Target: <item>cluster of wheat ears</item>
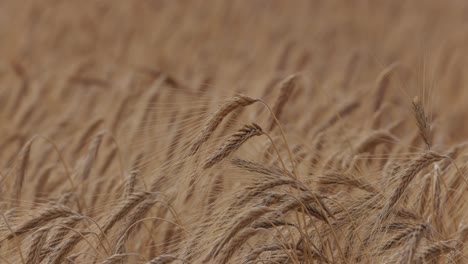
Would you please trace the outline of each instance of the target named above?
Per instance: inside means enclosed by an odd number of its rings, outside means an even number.
[[[455,16],[463,3],[443,4],[428,0],[427,5],[356,2],[356,8],[346,3],[259,1],[210,1],[210,5],[197,3],[104,1],[90,4],[98,13],[87,16],[76,0],[60,4],[48,0],[40,4],[5,1],[2,17],[29,10],[13,32],[5,21],[0,24],[0,31],[11,43],[0,51],[14,56],[0,67],[0,263],[153,263],[468,263],[468,154],[466,113],[463,71],[466,59],[459,44],[467,38],[451,29],[467,16]],[[421,37],[427,46],[435,46],[427,61],[414,66],[419,57],[414,55],[419,46],[407,44],[413,26],[420,32],[445,32],[446,43],[435,42],[429,33]],[[378,65],[358,47],[371,48],[379,39],[386,39],[373,52],[385,62]],[[116,30],[120,17],[126,18],[126,24]],[[439,71],[427,74],[426,64]]]

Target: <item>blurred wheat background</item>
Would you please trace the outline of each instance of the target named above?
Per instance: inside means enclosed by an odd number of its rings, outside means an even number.
[[[468,263],[468,144],[467,107],[468,33],[468,1],[427,1],[178,1],[138,0],[28,1],[0,0],[0,263],[347,263]]]

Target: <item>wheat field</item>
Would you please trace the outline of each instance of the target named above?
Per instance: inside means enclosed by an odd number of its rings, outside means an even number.
[[[151,264],[200,263],[468,263],[468,143],[467,80],[468,61],[468,2],[460,0],[438,1],[318,1],[221,1],[105,0],[60,1],[52,0],[30,1],[1,0],[0,11],[0,263],[147,263]]]

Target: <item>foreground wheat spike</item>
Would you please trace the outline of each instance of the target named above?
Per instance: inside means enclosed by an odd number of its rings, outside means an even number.
[[[348,187],[353,187],[361,189],[371,193],[373,193],[377,192],[376,188],[372,186],[373,185],[365,180],[366,179],[360,178],[356,178],[351,175],[339,173],[329,173],[319,178],[319,183],[325,185],[334,185],[332,186],[340,185],[344,185]]]
[[[146,264],[169,264],[179,259],[177,257],[170,255],[162,255],[153,259],[149,262]],[[186,263],[184,260],[182,263]]]
[[[431,129],[429,121],[422,103],[420,99],[416,96],[413,100],[412,105],[415,116],[420,133],[420,134],[426,145],[429,150],[431,146],[431,138],[430,132],[431,134]]]
[[[434,176],[432,190],[432,215],[434,222],[435,227],[439,230],[443,229],[442,223],[441,225],[443,215],[442,214],[442,209],[441,202],[442,204],[441,181],[441,173],[439,168],[436,164],[434,171]]]
[[[283,171],[281,168],[277,167],[266,167],[265,165],[241,159],[234,158],[231,162],[234,165],[239,168],[247,171],[264,175],[268,176],[272,176],[276,175],[280,177],[285,174],[289,174],[289,172]]]
[[[405,192],[411,182],[414,178],[422,169],[435,162],[442,160],[445,157],[441,155],[432,151],[425,153],[421,156],[413,161],[402,171],[399,179],[399,183],[396,188],[393,192],[383,211],[381,220],[385,220],[390,214],[390,212],[395,206]]]
[[[66,240],[52,252],[50,253],[46,262],[47,263],[55,263],[53,264],[63,263],[63,259],[70,253],[77,244],[81,241],[82,237],[80,234],[74,234]]]
[[[284,248],[285,246],[278,243],[274,243],[276,244],[264,245],[266,246],[259,247],[250,252],[250,254],[245,257],[244,262],[245,263],[250,263],[254,261],[258,258],[259,258],[262,253],[265,252],[280,250]],[[295,245],[290,245],[288,246],[292,247]]]
[[[100,263],[103,264],[112,264],[125,263],[125,260],[128,258],[129,254],[125,254],[126,253],[122,254],[115,254],[109,257],[102,262]]]
[[[439,241],[428,246],[422,249],[421,253],[418,254],[416,263],[427,263],[443,254],[445,254],[458,250],[462,245],[462,243],[458,241],[454,240],[450,240],[448,241]]]
[[[257,100],[244,95],[239,95],[229,100],[225,103],[214,113],[205,126],[199,135],[195,140],[191,148],[190,155],[196,154],[202,145],[207,141],[224,118],[229,114],[238,108],[247,106],[257,102]]]
[[[248,239],[262,231],[266,230],[262,228],[245,228],[234,238],[231,241],[228,246],[224,249],[223,254],[220,258],[221,259],[221,263],[227,263],[230,259],[236,252],[238,250],[242,247],[242,245],[246,243]]]
[[[423,235],[428,231],[428,226],[426,223],[422,223],[415,226],[410,226],[406,228],[401,232],[393,237],[386,243],[382,246],[381,245],[380,251],[384,252],[385,251],[395,247],[399,245],[402,241],[415,234],[418,234],[418,236]]]
[[[240,206],[245,204],[254,198],[263,194],[267,191],[276,187],[283,186],[288,186],[288,187],[302,191],[307,191],[305,187],[302,183],[291,178],[287,177],[279,177],[272,179],[267,179],[263,182],[256,184],[252,186],[247,186],[244,190],[234,202],[233,206]]]
[[[135,223],[145,216],[145,215],[152,207],[158,201],[155,199],[150,198],[141,203],[137,206],[135,208],[126,221],[126,223],[118,234],[118,240],[114,248],[114,254],[120,254],[124,253],[125,245],[133,229],[131,231],[130,229]]]
[[[118,1],[112,0],[86,1],[93,13],[80,10],[81,1],[0,1],[0,124],[0,264],[341,264],[468,264],[468,122],[468,79],[465,75],[468,64],[468,36],[463,29],[467,19],[468,1],[411,0],[379,1],[241,1]],[[426,49],[410,39],[422,28],[422,45],[431,48],[428,62],[418,54]]]
[[[80,221],[84,219],[84,216],[74,215],[67,218],[65,218],[58,222],[58,228],[55,229],[50,231],[50,236],[47,240],[45,245],[46,246],[42,248],[40,255],[40,261],[41,261],[53,251],[60,243],[70,231],[70,229],[77,225]]]
[[[423,178],[423,184],[421,190],[418,195],[416,202],[417,202],[418,212],[420,215],[424,215],[425,211],[429,208],[427,208],[427,203],[429,199],[430,190],[432,185],[432,179],[433,179],[432,175],[428,174]]]
[[[145,200],[149,195],[149,193],[143,192],[138,192],[132,194],[127,198],[123,201],[122,205],[112,214],[109,216],[102,228],[103,234],[100,235],[105,235],[114,225],[116,223],[125,216],[136,206]]]
[[[418,248],[421,241],[428,229],[428,225],[423,224],[416,230],[411,234],[411,238],[408,244],[407,245],[405,250],[402,255],[402,263],[412,263],[414,258],[414,255]]]
[[[237,233],[256,220],[260,217],[272,211],[272,209],[268,207],[258,207],[246,212],[245,214],[241,216],[237,219],[235,224],[230,230],[223,238],[219,240],[208,255],[206,260],[208,261],[210,258],[215,257],[219,254],[222,248],[230,241],[234,238]]]
[[[27,254],[26,263],[40,263],[41,259],[40,254],[41,256],[41,251],[46,241],[47,237],[47,233],[48,233],[50,229],[49,227],[45,227],[36,231],[36,233],[33,238]]]
[[[204,170],[210,168],[217,163],[221,161],[235,151],[244,143],[252,137],[262,135],[263,131],[259,125],[253,123],[249,125],[246,125],[231,136],[217,151],[206,160],[203,166]]]
[[[13,234],[8,235],[6,239],[13,239],[14,235],[18,236],[28,232],[45,224],[48,222],[61,217],[65,217],[68,216],[77,214],[67,207],[60,205],[54,205],[56,206],[47,207],[37,214],[37,216],[32,219],[25,222],[17,227]]]

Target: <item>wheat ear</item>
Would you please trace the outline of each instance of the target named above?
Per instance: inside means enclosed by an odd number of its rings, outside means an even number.
[[[100,235],[105,235],[114,225],[117,222],[126,215],[136,206],[140,203],[144,201],[149,194],[145,192],[137,192],[139,193],[134,193],[130,195],[116,211],[109,217],[104,225],[103,224],[102,230],[103,234]]]
[[[196,154],[203,144],[207,141],[224,118],[229,114],[238,108],[247,106],[253,104],[258,100],[243,95],[239,95],[229,100],[220,107],[212,116],[208,121],[203,129],[199,135],[195,140],[192,146],[190,151],[190,155]]]
[[[426,246],[418,256],[416,264],[417,263],[427,263],[443,254],[446,254],[456,250],[461,247],[462,243],[458,241],[452,240],[450,241],[440,241],[428,246]]]
[[[36,217],[25,222],[17,227],[13,234],[10,234],[7,238],[8,240],[13,238],[14,236],[18,236],[28,232],[45,224],[50,221],[58,218],[67,216],[75,214],[74,212],[67,207],[60,205],[56,205],[54,206],[45,208],[43,211],[38,213]]]
[[[227,263],[237,251],[241,248],[243,244],[247,242],[247,240],[258,233],[266,230],[262,228],[245,228],[234,238],[232,240],[223,252],[223,254],[220,259],[221,259],[220,263]]]
[[[266,207],[260,207],[254,208],[239,216],[232,228],[226,234],[221,240],[219,240],[208,255],[206,261],[213,257],[215,257],[219,254],[221,250],[227,243],[231,241],[237,233],[252,223],[257,219],[266,214],[273,211],[273,209]]]
[[[412,100],[412,105],[415,116],[419,130],[420,134],[428,149],[430,149],[431,145],[431,137],[430,139],[431,129],[430,124],[425,112],[425,110],[422,103],[418,97],[417,96]]]
[[[187,262],[177,258],[177,257],[170,255],[161,255],[157,257],[156,257],[146,264],[169,264],[176,260],[179,260],[183,262],[183,263],[187,263]]]
[[[64,238],[66,235],[70,230],[72,228],[78,224],[84,217],[80,216],[76,215],[78,216],[71,216],[62,220],[58,223],[58,228],[52,232],[50,237],[47,241],[46,245],[42,249],[40,255],[39,263],[55,249],[60,243]]]
[[[407,247],[403,253],[402,259],[401,263],[407,263],[409,264],[413,262],[414,256],[415,253],[421,241],[425,234],[428,230],[428,225],[424,224],[422,224],[411,234],[411,238],[410,242],[407,246]]]
[[[26,259],[26,263],[29,264],[40,263],[41,259],[41,251],[46,241],[48,232],[50,229],[49,227],[45,227],[38,230],[31,241],[31,244],[28,250],[27,256]]]
[[[235,133],[212,155],[206,160],[203,166],[204,170],[210,168],[217,163],[221,161],[235,151],[244,143],[249,139],[255,136],[263,135],[263,131],[259,125],[252,123],[251,125],[246,125],[239,130]]]

